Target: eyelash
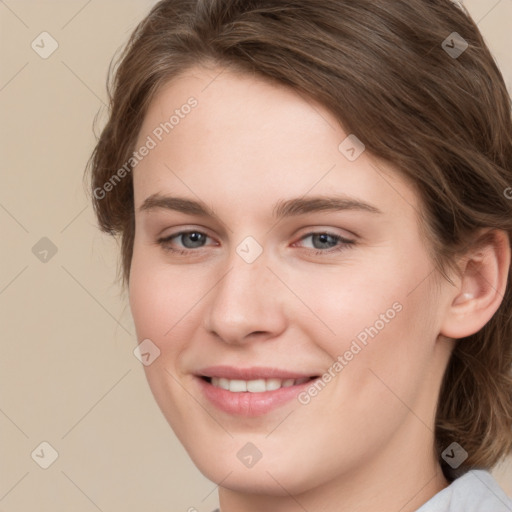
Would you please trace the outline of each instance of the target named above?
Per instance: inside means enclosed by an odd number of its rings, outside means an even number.
[[[311,232],[303,236],[299,241],[301,241],[309,237],[316,235],[327,235],[333,238],[337,242],[342,244],[332,248],[323,250],[311,249],[314,255],[338,253],[348,249],[355,244],[354,240],[347,239],[339,235],[325,231],[319,231],[315,232]],[[202,249],[204,247],[200,247],[196,249],[177,249],[170,247],[170,241],[181,236],[193,233],[198,233],[209,238],[205,233],[197,230],[189,230],[187,231],[182,231],[169,236],[158,239],[157,244],[161,246],[166,252],[182,255],[188,255],[192,252],[197,252],[198,249]]]

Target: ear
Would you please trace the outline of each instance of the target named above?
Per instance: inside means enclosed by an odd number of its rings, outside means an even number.
[[[505,231],[487,229],[479,234],[476,240],[462,258],[460,266],[461,273],[456,280],[456,284],[453,288],[450,299],[451,303],[446,313],[441,326],[440,334],[453,339],[462,338],[474,334],[484,327],[498,309],[503,299],[505,293],[511,260],[511,251],[509,237]]]

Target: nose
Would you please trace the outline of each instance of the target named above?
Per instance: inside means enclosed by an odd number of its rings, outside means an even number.
[[[203,318],[203,325],[208,332],[215,335],[227,344],[244,344],[256,339],[263,340],[276,337],[286,329],[287,319],[285,311],[286,289],[276,276],[267,266],[268,262],[264,251],[253,263],[247,263],[235,251],[230,259],[226,270],[208,295],[208,300]]]

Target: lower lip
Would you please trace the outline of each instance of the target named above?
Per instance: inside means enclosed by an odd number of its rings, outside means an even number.
[[[299,393],[316,381],[311,380],[298,385],[280,388],[276,390],[256,393],[250,392],[233,392],[214,386],[202,378],[196,377],[204,394],[209,401],[218,408],[229,414],[250,417],[261,416],[281,406],[297,397]]]

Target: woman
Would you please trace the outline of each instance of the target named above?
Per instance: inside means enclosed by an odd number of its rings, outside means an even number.
[[[512,216],[512,129],[509,98],[501,75],[473,20],[459,7],[447,0],[302,0],[291,3],[275,0],[162,0],[136,28],[112,76],[110,117],[90,160],[92,198],[101,229],[121,237],[122,271],[138,336],[138,354],[159,407],[201,473],[218,484],[221,512],[287,511],[511,511],[512,503],[487,471],[512,450],[512,293],[510,283]]]

